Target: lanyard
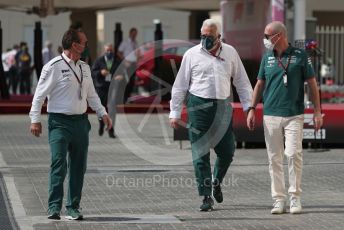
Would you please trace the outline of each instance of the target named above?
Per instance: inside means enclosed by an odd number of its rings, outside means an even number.
[[[289,54],[287,59],[287,63],[286,66],[284,66],[280,57],[278,57],[278,61],[279,65],[280,66],[284,69],[283,80],[284,85],[287,87],[287,69],[290,63],[291,58],[291,54]]]
[[[279,67],[280,65],[284,70],[285,74],[287,74],[287,69],[290,63],[291,58],[291,54],[289,54],[287,59],[287,63],[286,66],[284,66],[280,57],[277,58],[278,60]]]
[[[226,60],[221,57],[220,56],[220,55],[222,51],[222,46],[220,46],[220,50],[218,54],[218,55],[213,54],[202,47],[202,50],[209,54],[210,55],[216,58],[217,59],[222,60],[220,61],[224,61]]]
[[[110,72],[113,64],[113,59],[107,59],[107,57],[105,57],[105,60],[108,72],[109,70]]]
[[[82,89],[83,77],[83,73],[81,65],[79,65],[80,70],[81,74],[81,79],[80,81],[76,73],[72,68],[68,62],[64,59],[62,55],[61,56],[61,57],[71,70],[72,71],[80,86],[79,93],[79,98],[81,101],[82,97]]]

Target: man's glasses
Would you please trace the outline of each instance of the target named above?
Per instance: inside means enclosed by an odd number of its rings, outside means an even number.
[[[77,42],[77,44],[84,47],[88,47],[88,42],[87,40],[84,44],[84,46],[81,42]]]
[[[280,32],[274,34],[268,35],[269,34],[264,34],[264,37],[267,39],[269,39],[273,37],[279,33]]]
[[[202,35],[201,35],[200,38],[203,39],[208,38],[206,37],[211,38],[214,40],[216,39],[212,36]]]

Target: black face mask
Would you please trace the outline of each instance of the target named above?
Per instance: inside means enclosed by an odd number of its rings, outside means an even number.
[[[108,59],[112,59],[114,55],[113,52],[106,52],[105,54],[107,58]]]
[[[206,49],[206,50],[210,50],[214,47],[216,39],[212,38],[214,37],[202,35],[201,37],[201,41],[202,47]]]

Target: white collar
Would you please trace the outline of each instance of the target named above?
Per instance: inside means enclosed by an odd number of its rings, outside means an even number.
[[[221,43],[217,51],[216,50],[215,57],[219,55],[221,52],[223,47],[222,46],[222,41]],[[212,56],[213,56],[215,55],[212,55],[209,51],[204,48],[203,47],[201,43],[200,46],[200,50],[205,52]]]
[[[76,65],[77,65],[81,64],[79,59],[76,63],[71,59],[63,52],[62,51],[62,56],[68,63],[72,63]]]
[[[129,42],[135,43],[136,41],[137,40],[132,40],[130,37],[128,38]]]

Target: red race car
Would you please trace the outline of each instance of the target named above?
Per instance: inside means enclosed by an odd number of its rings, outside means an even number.
[[[169,83],[173,83],[175,75],[177,72],[181,63],[183,55],[189,48],[193,47],[197,43],[180,40],[163,40],[163,48],[162,52],[163,70],[164,75],[163,80]],[[155,57],[154,42],[151,42],[146,44],[141,47],[141,57],[138,62],[136,73],[138,80],[135,84],[142,86],[150,86],[152,79],[154,80]],[[174,76],[171,80],[171,74]]]

